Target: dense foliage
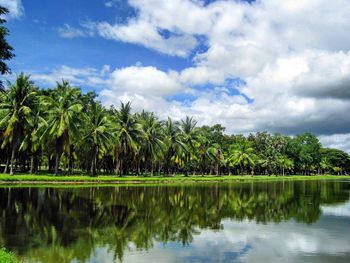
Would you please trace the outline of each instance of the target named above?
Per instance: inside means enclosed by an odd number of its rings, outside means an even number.
[[[18,261],[13,253],[6,251],[7,250],[3,248],[1,249],[0,250],[0,262],[3,263],[19,263],[19,261]]]
[[[186,175],[195,174],[283,174],[348,174],[350,170],[350,159],[348,153],[335,149],[324,149],[316,136],[310,133],[301,134],[294,137],[260,132],[246,136],[224,134],[225,128],[219,124],[212,126],[198,126],[196,121],[190,117],[177,121],[170,119],[160,120],[151,112],[132,112],[130,103],[121,103],[120,109],[103,107],[94,93],[83,94],[79,88],[73,87],[66,81],[62,81],[53,89],[38,89],[27,75],[20,74],[14,83],[8,83],[8,88],[0,92],[0,142],[1,148],[0,161],[3,165],[3,172],[12,174],[16,171],[35,173],[42,169],[57,174],[70,174],[77,171],[89,172],[92,176],[100,173],[125,175],[130,174],[145,175],[182,173]]]
[[[8,14],[9,10],[8,9],[1,6],[0,7],[0,74],[2,75],[10,72],[8,65],[4,62],[14,57],[13,50],[13,49],[9,44],[6,39],[9,33],[9,30],[3,25],[6,21],[2,16]],[[0,80],[0,88],[2,88],[2,83]]]

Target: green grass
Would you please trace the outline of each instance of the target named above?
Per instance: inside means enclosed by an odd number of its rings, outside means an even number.
[[[30,184],[30,183],[34,184],[38,183],[53,184],[78,184],[82,183],[97,184],[101,185],[106,184],[116,184],[121,183],[125,184],[142,183],[169,183],[192,182],[206,182],[229,181],[260,181],[283,180],[318,180],[341,179],[350,179],[350,176],[323,175],[311,176],[294,175],[292,176],[274,176],[258,175],[252,176],[248,175],[242,176],[233,175],[229,176],[228,175],[222,176],[193,176],[185,177],[184,175],[166,176],[122,176],[124,177],[100,175],[96,177],[92,177],[85,175],[56,176],[48,174],[33,175],[25,174],[18,174],[14,175],[0,174],[0,183]]]
[[[19,263],[19,262],[16,258],[14,254],[11,252],[5,251],[7,250],[3,248],[1,249],[0,250],[0,262],[3,263]]]

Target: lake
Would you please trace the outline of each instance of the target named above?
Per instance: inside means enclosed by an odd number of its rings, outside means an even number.
[[[28,188],[6,187],[0,188],[0,246],[4,246],[18,255],[24,262],[47,263],[166,262],[345,262],[350,262],[350,181],[289,181],[234,183],[215,183],[188,185],[61,188]]]

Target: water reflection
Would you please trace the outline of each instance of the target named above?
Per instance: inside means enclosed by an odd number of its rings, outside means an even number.
[[[350,186],[349,182],[299,181],[297,182],[280,182],[158,187],[121,187],[64,189],[42,188],[0,188],[0,245],[15,251],[29,262],[61,263],[70,262],[137,262],[246,262],[323,262],[350,262],[350,238],[347,233],[350,228],[349,207],[349,192]]]

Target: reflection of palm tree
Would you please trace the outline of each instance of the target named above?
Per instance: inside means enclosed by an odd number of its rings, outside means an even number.
[[[130,245],[145,250],[152,248],[155,241],[165,243],[171,241],[188,245],[202,228],[220,229],[222,220],[226,218],[237,220],[249,219],[264,223],[293,219],[301,222],[313,223],[320,217],[320,204],[340,203],[349,199],[349,185],[336,182],[297,182],[272,182],[210,186],[132,187],[65,189],[45,189],[41,188],[21,189],[0,189],[0,199],[8,202],[0,202],[0,210],[2,214],[0,221],[0,239],[5,244],[16,244],[21,247],[20,254],[25,254],[29,261],[38,261],[45,257],[47,263],[56,263],[53,253],[59,253],[56,258],[62,262],[70,262],[74,260],[88,261],[96,247],[106,247],[122,262],[126,250],[130,249]]]

